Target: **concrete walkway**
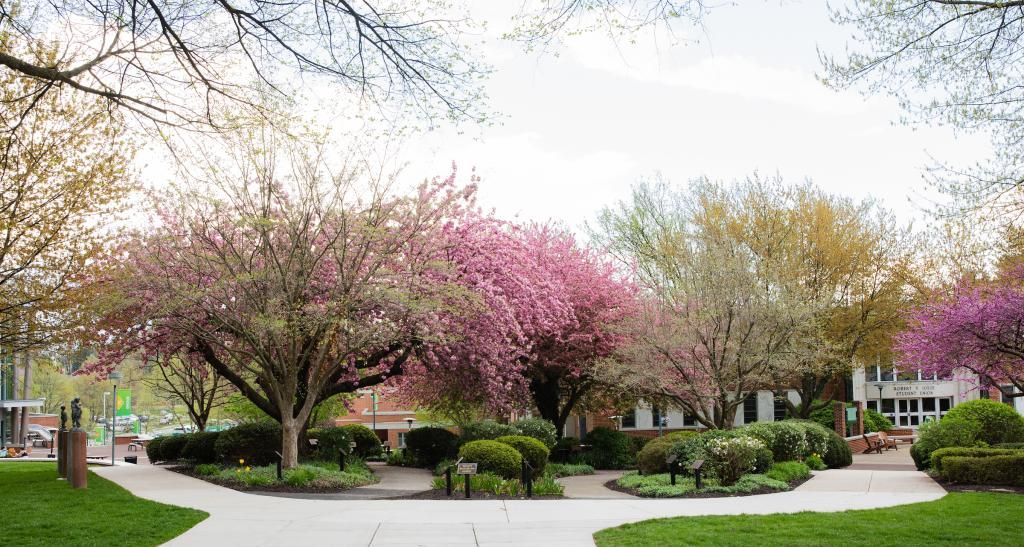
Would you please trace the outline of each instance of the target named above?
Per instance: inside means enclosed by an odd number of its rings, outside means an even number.
[[[564,497],[574,499],[638,499],[636,496],[613,490],[603,486],[609,481],[617,479],[623,475],[623,471],[598,471],[594,474],[560,478],[556,481],[564,486]]]
[[[592,532],[616,525],[659,517],[728,514],[758,514],[878,508],[939,499],[944,493],[914,479],[891,477],[916,490],[892,492],[873,485],[891,483],[869,474],[846,479],[840,470],[820,473],[796,491],[748,497],[702,499],[588,499],[491,501],[383,500],[316,500],[261,496],[239,492],[148,465],[95,468],[95,472],[114,481],[139,496],[161,502],[202,509],[212,516],[173,541],[172,545],[248,546],[253,545],[437,545],[514,546],[533,545],[592,546]]]
[[[321,500],[362,500],[395,498],[423,492],[431,489],[432,477],[431,473],[424,469],[389,466],[379,462],[368,462],[369,466],[380,482],[340,492],[319,494],[313,493],[252,492],[257,495],[298,499]]]

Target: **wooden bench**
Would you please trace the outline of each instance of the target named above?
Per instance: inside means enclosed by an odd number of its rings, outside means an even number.
[[[863,451],[864,455],[869,453],[874,452],[881,454],[882,450],[885,446],[882,440],[877,436],[873,438],[863,434],[862,437],[868,447]]]
[[[887,433],[883,431],[879,431],[877,434],[883,447],[887,450],[894,449],[898,450],[897,442],[896,439],[890,438]]]

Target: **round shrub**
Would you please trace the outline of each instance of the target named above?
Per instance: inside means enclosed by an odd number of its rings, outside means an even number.
[[[752,470],[756,459],[757,451],[765,447],[764,443],[758,439],[751,437],[744,437],[726,438],[720,437],[711,439],[708,443],[706,449],[711,459],[710,463],[716,474],[722,486],[730,486],[734,484],[745,474]]]
[[[316,439],[315,457],[322,460],[329,461],[336,461],[338,457],[339,449],[343,451],[345,454],[349,454],[351,450],[349,445],[351,438],[348,430],[342,427],[328,427],[314,430],[309,430],[307,434],[310,439]]]
[[[828,467],[833,469],[845,467],[852,465],[853,461],[852,451],[845,439],[834,432],[830,432],[828,451],[824,455],[824,462]]]
[[[759,440],[772,451],[774,461],[783,461],[802,460],[809,452],[804,427],[792,421],[783,421],[779,422],[758,422],[745,427],[739,430],[742,435],[749,436]]]
[[[1010,406],[997,401],[986,399],[979,399],[961,403],[952,408],[943,419],[958,418],[974,422],[980,425],[978,439],[989,444],[1008,443],[1024,441],[1024,418],[1020,415]]]
[[[383,451],[380,439],[370,428],[360,424],[350,424],[341,427],[348,433],[349,441],[356,441],[355,453],[358,457],[363,458],[380,455]]]
[[[187,460],[195,464],[210,464],[216,462],[217,458],[215,448],[215,442],[219,436],[219,432],[211,432],[205,431],[191,434],[189,439],[183,447],[180,454],[180,459]]]
[[[493,440],[502,436],[516,435],[517,431],[514,427],[508,424],[503,424],[489,419],[467,424],[461,427],[460,443],[465,443],[478,440]]]
[[[885,416],[877,411],[869,409],[864,409],[864,419],[865,433],[872,432],[889,431],[894,428],[894,424]]]
[[[533,438],[541,442],[550,450],[556,446],[557,440],[556,429],[552,423],[542,418],[526,418],[517,421],[510,425],[521,435]]]
[[[590,449],[584,452],[582,456],[583,461],[597,469],[624,469],[632,463],[631,450],[631,444],[629,438],[625,433],[602,427],[596,427],[585,436],[584,443],[590,444]]]
[[[580,444],[578,439],[571,437],[563,437],[556,442],[556,446],[552,451],[550,459],[554,462],[565,463],[574,458],[574,456],[578,449]]]
[[[661,473],[668,471],[666,460],[670,450],[676,441],[665,437],[660,437],[649,440],[637,454],[637,464],[642,474],[647,475]]]
[[[161,436],[150,440],[146,446],[146,451],[147,457],[152,464],[164,460],[161,450],[162,444],[167,437]]]
[[[443,460],[453,458],[457,452],[458,437],[446,429],[438,427],[423,427],[414,429],[406,434],[406,447],[410,452],[419,466],[430,468],[434,467]]]
[[[930,421],[921,425],[918,430],[918,439],[911,447],[911,455],[918,469],[924,470],[930,467],[930,457],[932,452],[941,448],[950,447],[963,447],[982,446],[986,443],[978,441],[982,426],[977,422],[948,414],[939,421]]]
[[[817,423],[809,420],[787,420],[786,422],[795,424],[803,430],[807,447],[807,453],[804,454],[805,457],[809,455],[814,454],[824,457],[829,449],[830,439],[834,431],[824,427]]]
[[[238,426],[221,432],[215,443],[215,450],[218,460],[229,463],[236,463],[240,460],[244,460],[248,465],[255,466],[268,465],[277,460],[276,452],[281,450],[281,429],[278,423],[262,421],[238,425]]]
[[[540,441],[531,437],[519,435],[499,437],[496,441],[510,446],[516,449],[532,468],[532,476],[537,477],[542,475],[547,464],[550,452],[548,448]]]
[[[457,455],[467,463],[478,463],[478,473],[491,472],[508,479],[519,477],[521,470],[522,457],[516,449],[506,444],[491,440],[479,440],[468,442],[461,447]]]
[[[176,461],[181,457],[182,451],[191,438],[193,434],[183,434],[179,435],[166,436],[160,448],[160,454],[163,461]]]

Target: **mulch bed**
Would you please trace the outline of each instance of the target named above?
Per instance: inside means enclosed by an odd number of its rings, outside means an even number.
[[[617,484],[617,478],[603,484],[606,488],[616,491],[647,499],[661,499],[706,498],[743,497],[784,492],[787,490],[778,490],[767,487],[763,487],[753,491],[744,493],[695,492],[671,497],[664,497],[646,496],[639,494],[636,489],[623,487]],[[801,479],[790,482],[790,490],[794,489],[810,479]]]
[[[294,486],[286,484],[251,486],[241,483],[221,480],[217,477],[203,476],[193,473],[192,468],[180,466],[173,466],[166,469],[194,478],[207,482],[238,491],[247,492],[251,491],[266,492],[301,493],[335,493],[351,490],[351,488],[322,488]]]
[[[389,499],[431,500],[471,501],[476,500],[553,500],[564,499],[564,497],[559,495],[534,495],[532,499],[522,496],[496,495],[492,493],[475,491],[471,492],[472,498],[468,500],[465,497],[464,492],[459,491],[455,492],[449,497],[444,489],[437,489]]]

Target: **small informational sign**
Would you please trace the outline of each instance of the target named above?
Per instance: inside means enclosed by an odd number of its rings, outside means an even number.
[[[349,444],[350,449],[355,449],[357,445],[358,444],[354,441],[350,441]]]
[[[678,454],[669,454],[666,459],[666,463],[671,465],[671,464],[675,463],[678,458]]]
[[[846,418],[847,422],[852,423],[856,421],[857,417],[857,408],[846,408]]]
[[[702,468],[704,463],[704,459],[697,459],[699,460],[695,460],[691,465],[690,468],[694,470],[698,470]]]
[[[473,475],[477,474],[478,463],[459,463],[457,467],[457,474],[462,475]]]

